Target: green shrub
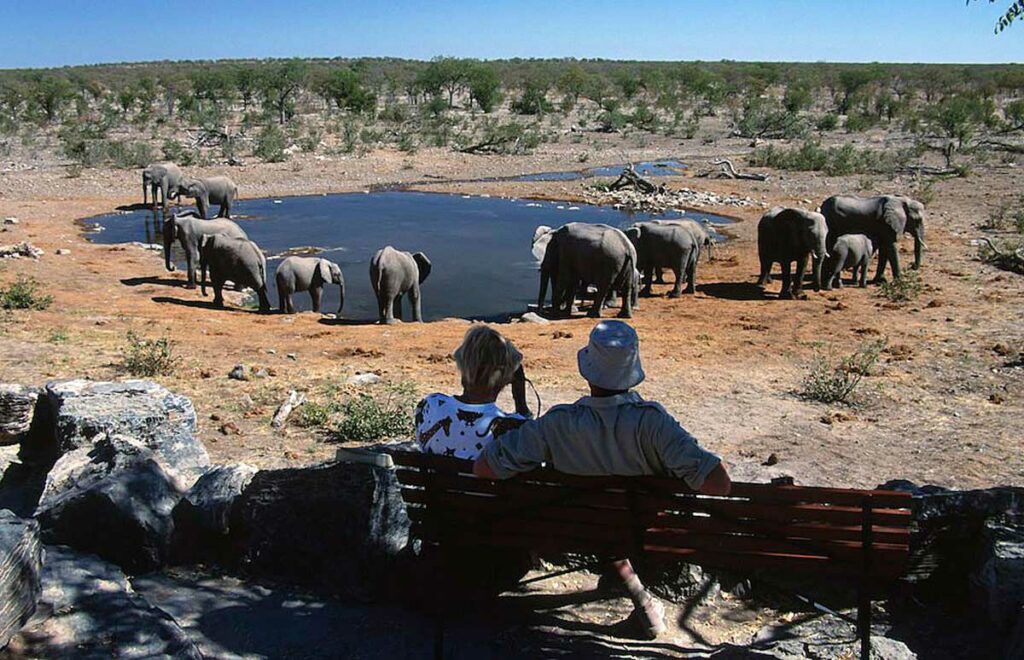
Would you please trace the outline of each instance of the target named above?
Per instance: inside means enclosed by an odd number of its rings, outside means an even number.
[[[378,119],[385,122],[400,123],[405,121],[409,118],[409,114],[404,106],[396,104],[387,104],[378,114]]]
[[[854,113],[847,116],[845,127],[846,131],[853,133],[865,131],[875,125],[877,121],[875,116],[865,113]]]
[[[778,101],[768,99],[754,98],[746,102],[741,113],[733,119],[736,131],[741,137],[756,138],[790,138],[799,137],[807,133],[807,123],[798,115],[785,109]]]
[[[162,143],[162,150],[164,159],[175,163],[182,166],[192,166],[195,162],[195,151],[187,148],[179,141],[173,138],[169,138]]]
[[[789,149],[780,149],[772,145],[756,149],[751,156],[750,161],[751,165],[785,170],[804,171],[821,171],[834,176],[862,173],[889,174],[905,159],[905,155],[887,151],[859,150],[849,144],[833,147],[823,147],[819,141],[807,140],[800,147]]]
[[[839,117],[833,113],[828,113],[819,117],[816,122],[816,128],[820,131],[829,131],[834,130],[837,128],[839,121]]]
[[[337,441],[370,441],[398,437],[409,437],[414,429],[411,413],[414,405],[412,385],[408,383],[388,386],[384,397],[378,397],[362,391],[341,405],[339,412],[342,417],[332,434]]]
[[[21,275],[6,288],[0,288],[0,308],[7,310],[30,310],[41,311],[47,309],[53,302],[52,296],[40,292],[40,283],[33,277]]]
[[[542,115],[552,111],[553,105],[546,99],[546,90],[543,86],[532,84],[528,84],[522,95],[510,103],[510,109],[517,114],[528,115]]]
[[[328,426],[333,416],[337,410],[337,406],[332,403],[320,403],[311,401],[307,401],[299,410],[294,420],[295,424],[303,428],[324,428]]]
[[[266,162],[283,162],[287,157],[284,151],[285,145],[285,136],[283,132],[277,125],[267,123],[256,137],[253,153],[255,156]]]
[[[321,131],[317,129],[310,129],[308,133],[299,139],[298,144],[301,150],[305,153],[311,153],[315,152],[321,141]]]
[[[628,118],[623,114],[616,110],[606,110],[597,117],[598,129],[603,132],[617,132],[622,130],[628,124]]]
[[[136,169],[145,167],[154,160],[154,150],[150,144],[143,142],[114,141],[107,143],[106,159],[115,167],[121,169]]]
[[[863,343],[854,353],[837,361],[820,354],[816,356],[804,378],[800,391],[801,396],[807,399],[824,403],[848,402],[864,377],[872,374],[880,355],[886,344],[885,340]]]
[[[905,303],[914,300],[920,295],[923,290],[923,284],[917,271],[911,270],[902,271],[900,277],[893,280],[882,283],[878,291],[879,295],[894,303]]]
[[[126,338],[126,344],[122,349],[122,367],[124,371],[134,376],[149,377],[160,375],[169,375],[173,373],[180,358],[174,354],[174,343],[166,336],[153,340],[142,337],[129,329]]]
[[[656,131],[658,124],[658,119],[656,115],[647,104],[639,104],[635,109],[629,120],[632,125],[640,129],[650,131]]]

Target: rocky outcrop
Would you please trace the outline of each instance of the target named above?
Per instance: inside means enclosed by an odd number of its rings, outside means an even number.
[[[982,535],[980,559],[971,575],[971,584],[973,599],[999,631],[1008,631],[1013,628],[1024,605],[1024,515],[1013,515],[1007,514],[986,521]]]
[[[172,511],[183,493],[163,466],[162,457],[132,437],[103,435],[90,445],[68,452],[57,461],[49,473],[36,512],[44,540],[49,543],[66,544],[80,551],[95,553],[134,573],[151,570],[160,566],[168,556],[172,529]]]
[[[250,572],[328,588],[339,593],[365,597],[397,576],[394,569],[409,547],[409,523],[394,470],[363,463],[328,463],[312,467],[259,471],[231,507],[230,528],[239,566]]]
[[[112,658],[201,658],[200,654],[193,643],[172,618],[133,591],[123,572],[115,566],[93,555],[79,553],[65,547],[47,546],[45,565],[42,572],[42,593],[37,614],[11,642],[10,649],[16,656],[37,657]]]
[[[36,460],[55,460],[66,453],[91,445],[100,434],[118,434],[131,437],[160,456],[164,465],[179,480],[182,488],[189,488],[209,465],[209,458],[204,446],[196,437],[196,413],[190,400],[150,381],[96,382],[79,379],[51,382],[44,388],[43,401],[37,414],[37,430],[26,443],[24,453]]]
[[[176,562],[223,559],[230,548],[230,517],[232,505],[257,472],[257,468],[244,464],[215,466],[200,478],[178,503],[173,512],[174,528],[173,554]]]
[[[10,639],[34,613],[41,588],[40,576],[42,563],[42,548],[39,537],[39,525],[34,521],[19,518],[9,511],[0,510],[0,648],[5,647]]]
[[[39,393],[36,388],[15,384],[0,384],[0,445],[13,444],[19,443],[23,435],[29,431]]]

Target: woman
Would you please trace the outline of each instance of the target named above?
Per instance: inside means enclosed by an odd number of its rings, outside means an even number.
[[[454,396],[438,393],[428,395],[417,405],[415,415],[417,440],[423,452],[474,460],[495,435],[512,426],[517,426],[530,417],[531,413],[526,403],[525,380],[521,354],[510,341],[495,330],[485,325],[475,325],[468,330],[461,345],[454,351],[453,357],[461,375],[462,393]],[[503,412],[495,402],[501,391],[510,383],[517,412],[511,413]]]

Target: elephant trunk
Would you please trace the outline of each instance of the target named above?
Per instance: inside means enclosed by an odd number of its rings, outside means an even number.
[[[915,270],[920,268],[922,261],[922,253],[926,246],[924,240],[923,233],[923,229],[919,229],[914,235],[914,262],[913,267]]]
[[[344,307],[345,297],[345,287],[343,283],[339,283],[339,306],[336,314],[340,317],[342,313]]]
[[[172,272],[176,269],[175,265],[171,262],[171,250],[173,239],[173,230],[165,226],[163,232],[163,242],[165,262],[165,267],[167,271]]]

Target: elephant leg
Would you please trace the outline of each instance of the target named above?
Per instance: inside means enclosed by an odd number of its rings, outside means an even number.
[[[284,313],[290,313],[289,309],[289,301],[290,295],[286,294],[283,289],[279,287],[278,289],[279,307],[279,312]]]
[[[685,260],[680,260],[682,261],[673,268],[674,280],[674,284],[672,289],[667,296],[669,298],[681,298],[683,282],[687,268]]]
[[[380,318],[382,322],[389,325],[395,323],[395,307],[397,301],[390,297],[383,292],[379,298]]]
[[[890,251],[889,257],[894,280],[898,280],[901,276],[901,267],[898,248],[894,245]]]
[[[618,317],[621,318],[632,318],[633,308],[632,286],[630,284],[626,284],[620,292],[622,302]],[[631,277],[628,281],[632,281]]]
[[[690,254],[690,259],[686,274],[687,280],[687,287],[685,292],[689,294],[695,294],[695,286],[697,267],[699,256],[695,251]]]
[[[874,279],[872,281],[873,284],[879,284],[886,281],[885,278],[885,271],[887,263],[889,259],[889,245],[883,244],[878,251],[879,257],[878,265]]]
[[[831,290],[833,286],[841,287],[841,276],[842,262],[837,258],[835,263],[832,267],[827,269],[827,276],[823,284],[824,290]]]
[[[782,287],[779,295],[780,299],[792,299],[793,297],[791,277],[791,263],[787,260],[782,260],[780,263],[782,279]]]
[[[412,309],[413,322],[423,322],[421,303],[421,292],[418,284],[410,288],[409,295],[410,305]]]
[[[656,274],[655,283],[661,284],[665,284],[664,274],[663,270],[660,268],[655,269]]]
[[[867,273],[869,265],[869,260],[863,259],[859,266],[859,286],[862,288],[866,287]],[[857,267],[854,270],[854,274],[855,280],[857,277]]]
[[[765,258],[760,258],[760,273],[757,285],[762,287],[772,282],[771,274],[770,273],[773,262]]]
[[[262,313],[266,313],[271,311],[271,307],[267,292],[266,285],[257,288],[257,293],[259,301],[259,311]]]
[[[592,318],[600,318],[602,309],[602,303],[607,297],[611,288],[611,281],[600,282],[594,302],[587,315]]]
[[[226,280],[218,278],[213,278],[212,284],[214,289],[214,294],[213,305],[220,308],[224,308],[223,289],[225,281]]]
[[[198,250],[190,246],[185,251],[187,271],[187,288],[195,290],[196,286],[195,265],[198,264],[199,260]]]
[[[652,284],[654,280],[654,274],[656,270],[660,271],[660,269],[654,269],[653,267],[648,267],[644,273],[644,285],[640,293],[641,296],[648,297],[652,296]]]
[[[398,320],[402,320],[402,298],[403,294],[397,294],[393,299],[392,305],[393,307],[393,317]]]
[[[823,259],[818,257],[812,257],[812,273],[813,287],[815,291],[820,291],[822,286],[822,277]]]
[[[321,303],[322,287],[311,287],[309,290],[312,306],[312,311],[316,313],[320,313]]]
[[[792,288],[793,296],[798,297],[802,291],[803,281],[805,275],[808,259],[807,255],[802,255],[797,261],[796,273],[793,279]]]

